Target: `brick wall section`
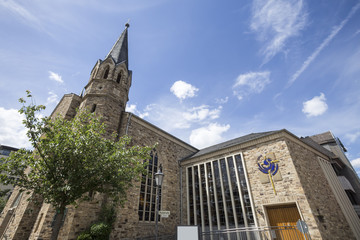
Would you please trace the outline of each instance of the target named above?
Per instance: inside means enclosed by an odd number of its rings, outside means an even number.
[[[176,225],[180,224],[180,211],[179,200],[181,196],[179,186],[179,171],[178,160],[190,155],[197,150],[167,134],[161,130],[154,127],[133,115],[128,126],[128,134],[132,139],[132,144],[137,145],[153,145],[158,142],[157,148],[158,158],[163,167],[163,172],[165,175],[162,190],[162,197],[161,210],[166,210],[171,212],[169,217],[161,220],[159,223],[159,234],[176,234]],[[129,190],[127,201],[124,206],[118,208],[118,217],[113,227],[111,239],[132,239],[136,237],[154,236],[155,222],[140,222],[138,215],[138,208],[140,189],[140,182]],[[129,114],[124,114],[120,132],[125,135]]]
[[[323,239],[355,239],[348,223],[340,208],[328,182],[321,168],[316,155],[312,152],[302,146],[291,141],[286,141],[293,161],[298,173],[299,179],[306,193],[306,196],[310,205],[310,208],[313,213],[320,232]]]

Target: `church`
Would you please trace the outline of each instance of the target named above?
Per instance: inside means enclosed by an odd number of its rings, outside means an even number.
[[[130,136],[134,145],[151,145],[159,143],[149,156],[147,170],[149,174],[143,176],[141,182],[136,183],[128,192],[126,205],[117,207],[117,214],[109,239],[155,239],[156,209],[170,212],[169,216],[158,217],[159,239],[176,239],[177,226],[198,226],[202,239],[294,239],[294,234],[285,230],[291,229],[300,233],[299,239],[360,239],[360,181],[349,161],[344,154],[346,150],[338,138],[329,132],[307,137],[298,137],[285,129],[250,134],[202,149],[198,149],[168,133],[160,128],[125,110],[132,81],[132,72],[129,68],[128,55],[128,24],[104,60],[97,60],[90,74],[90,78],[81,94],[65,94],[52,113],[52,117],[59,114],[66,119],[72,119],[76,114],[76,109],[87,108],[103,117],[109,136],[114,132]],[[50,205],[27,200],[33,195],[26,195],[15,188],[0,217],[0,239],[34,239],[43,240],[50,239],[54,217],[57,211]],[[100,194],[94,194],[90,201],[81,203],[78,207],[69,206],[65,215],[58,239],[74,240],[94,223],[98,221],[101,206],[106,198]],[[159,204],[156,203],[156,187],[154,176],[161,166],[165,176],[160,191]],[[306,229],[301,232],[295,229],[299,219],[306,224]]]

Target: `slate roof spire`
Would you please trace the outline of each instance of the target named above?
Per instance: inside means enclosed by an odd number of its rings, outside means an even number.
[[[127,29],[130,27],[129,23],[126,23],[125,25],[125,29],[120,36],[108,54],[105,59],[109,57],[112,57],[115,62],[115,64],[122,63],[120,62],[126,61],[126,65],[128,69],[128,33]]]

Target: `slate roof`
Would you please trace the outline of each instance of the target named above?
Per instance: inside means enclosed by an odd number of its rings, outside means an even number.
[[[284,131],[285,131],[292,135],[296,137],[296,136],[292,134],[285,129],[282,130],[270,131],[267,132],[253,133],[237,138],[218,144],[202,149],[190,157],[183,159],[186,160],[198,157],[207,154],[221,150],[227,148],[248,142],[249,141],[253,140],[267,136]],[[301,137],[300,140],[309,146],[322,153],[332,159],[336,159],[336,155],[319,144],[309,137]]]
[[[326,132],[319,134],[311,136],[309,137],[319,144],[334,143],[336,142],[331,132],[329,131],[327,132]]]
[[[301,137],[300,140],[302,141],[313,148],[327,156],[331,158],[336,158],[336,155],[332,152],[322,146],[313,140],[312,137],[304,137],[306,138]]]
[[[128,67],[128,32],[127,30],[129,26],[129,24],[126,24],[125,30],[123,31],[121,35],[113,46],[109,53],[108,54],[105,59],[109,57],[112,57],[115,62],[115,64],[117,64],[125,61],[126,63],[127,69]]]
[[[190,157],[185,159],[189,159],[201,156],[206,154],[224,149],[230,147],[244,143],[252,140],[271,135],[278,132],[282,131],[283,130],[278,130],[276,131],[263,132],[257,133],[253,133],[237,138],[218,144],[202,149],[201,150]]]

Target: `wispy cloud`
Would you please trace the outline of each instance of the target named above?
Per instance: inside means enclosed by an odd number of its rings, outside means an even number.
[[[25,24],[38,30],[41,31],[45,32],[49,34],[44,28],[42,23],[37,16],[23,6],[12,0],[0,0],[0,7],[3,7],[7,9],[11,12],[17,17]]]
[[[230,125],[229,124],[223,125],[216,123],[212,123],[207,126],[192,130],[190,137],[190,144],[191,144],[198,148],[202,148],[221,142],[223,139],[222,134],[229,130],[230,129]]]
[[[296,71],[292,76],[288,82],[286,87],[288,87],[292,85],[297,79],[308,67],[314,60],[319,54],[331,41],[339,32],[346,24],[356,12],[360,7],[360,2],[359,2],[352,8],[350,12],[344,20],[338,25],[333,27],[333,29],[329,36],[325,39],[315,51],[308,57],[299,70]]]
[[[278,53],[283,50],[288,39],[299,34],[301,30],[305,27],[307,20],[307,15],[304,8],[304,4],[302,0],[254,0],[253,5],[252,16],[250,28],[259,35],[259,40],[265,44],[262,49],[262,53],[265,57],[262,63],[266,63]]]
[[[143,110],[138,110],[136,104],[130,104],[126,106],[126,111],[131,112],[137,115],[142,118],[146,119],[167,131],[171,131],[179,129],[188,129],[196,125],[203,125],[208,124],[212,121],[219,118],[222,110],[222,106],[217,107],[217,108],[206,105],[202,105],[194,107],[190,107],[180,104],[173,103],[167,102],[168,103],[161,102],[163,103],[155,103],[147,105]]]
[[[303,108],[302,110],[306,115],[308,117],[318,116],[323,114],[327,111],[328,107],[328,106],[326,103],[326,99],[324,94],[322,93],[321,92],[320,96],[316,96],[314,97],[310,100],[303,102]]]
[[[350,143],[354,143],[360,136],[360,131],[356,131],[358,132],[354,132],[345,134],[345,138],[346,138],[348,139]]]
[[[188,111],[183,113],[183,117],[188,121],[196,122],[203,121],[207,119],[213,120],[214,119],[219,118],[221,111],[222,107],[221,106],[215,109],[211,109],[209,106],[205,105],[202,105],[198,107],[193,107],[193,108],[188,110]]]
[[[52,91],[51,91],[47,93],[49,94],[49,95],[45,104],[46,106],[53,103],[57,103],[59,102],[59,98],[57,94]]]
[[[49,72],[49,79],[53,80],[61,84],[65,83],[64,82],[61,76],[57,73],[50,71]]]
[[[270,83],[270,72],[266,71],[264,72],[251,72],[244,74],[239,75],[236,80],[234,85],[233,86],[233,92],[236,97],[241,101],[244,97],[254,93],[261,93],[264,89],[266,85]]]
[[[174,83],[170,89],[170,90],[175,96],[181,100],[183,100],[187,98],[191,98],[197,95],[196,94],[196,93],[199,89],[192,85],[183,81],[179,80]]]
[[[137,109],[137,105],[135,104],[130,104],[128,105],[127,103],[126,107],[126,111],[129,112],[133,113],[140,117],[141,118],[143,118],[149,116],[149,113],[145,111],[146,112],[141,112]]]
[[[229,98],[229,97],[226,96],[225,98],[217,98],[216,97],[215,102],[219,104],[224,104],[228,102]]]

